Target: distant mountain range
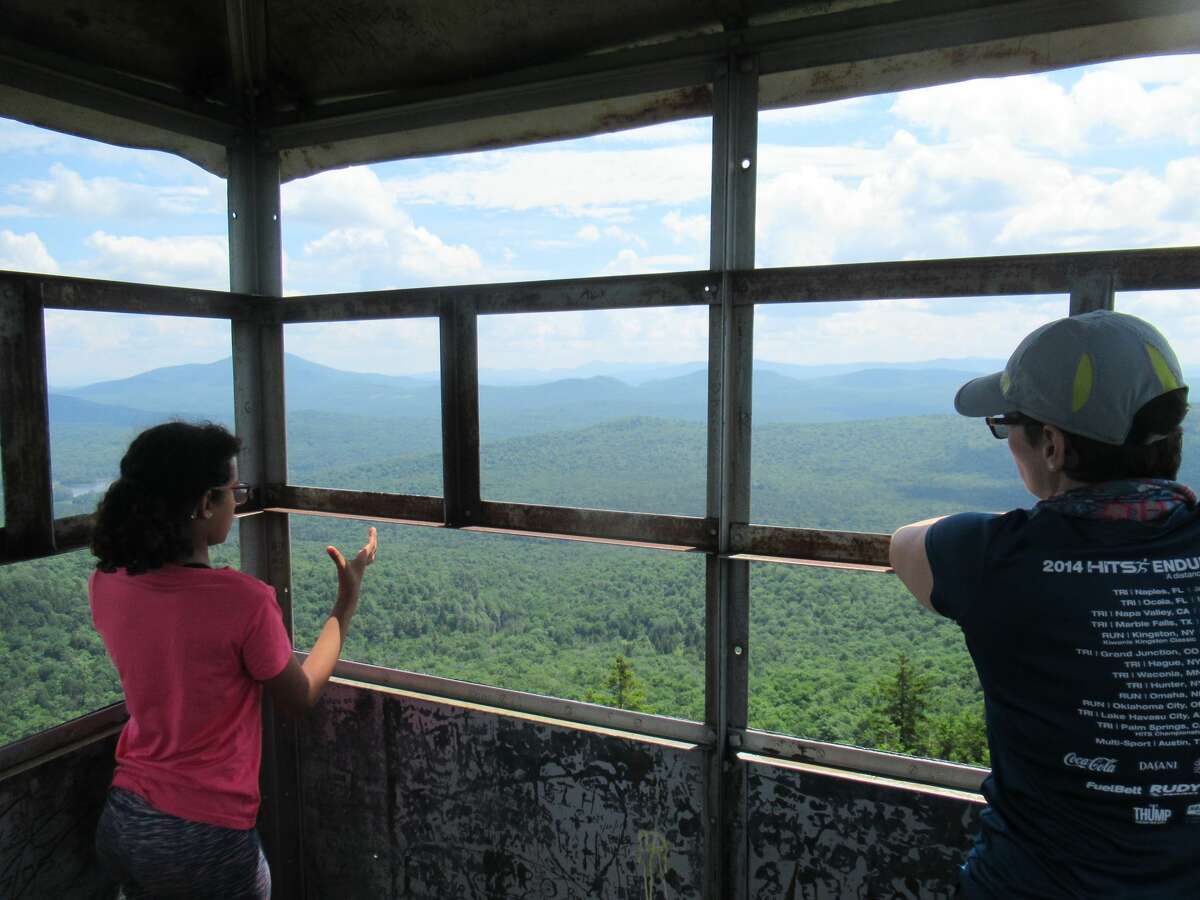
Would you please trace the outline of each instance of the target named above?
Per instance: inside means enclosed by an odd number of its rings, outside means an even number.
[[[839,421],[950,412],[954,393],[965,380],[1000,366],[996,360],[934,360],[926,364],[872,364],[828,366],[791,366],[769,363],[756,367],[754,375],[754,416],[757,423]],[[480,415],[485,437],[502,437],[556,428],[582,426],[618,417],[645,416],[694,421],[706,418],[707,370],[702,364],[658,366],[659,378],[646,378],[650,367],[631,367],[627,380],[607,375],[578,375],[534,383],[480,384]],[[232,370],[229,358],[212,363],[160,368],[128,378],[54,392],[51,398],[51,420],[59,424],[100,423],[135,425],[167,416],[197,417],[228,421],[232,418]],[[286,359],[286,396],[292,417],[304,411],[418,420],[440,417],[440,386],[433,378],[346,372],[290,355]]]

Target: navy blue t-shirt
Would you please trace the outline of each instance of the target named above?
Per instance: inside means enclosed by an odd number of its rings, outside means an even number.
[[[969,896],[1040,897],[1200,898],[1200,519],[1199,510],[1180,508],[1167,519],[1151,523],[1084,519],[1042,507],[1003,514],[959,514],[937,522],[927,531],[926,548],[934,578],[933,607],[960,625],[983,687],[992,772],[983,789],[990,808],[983,813],[981,836],[963,871]]]

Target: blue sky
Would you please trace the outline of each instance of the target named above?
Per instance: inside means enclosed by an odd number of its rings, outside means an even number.
[[[1054,73],[977,81],[762,114],[760,128],[757,264],[761,266],[1200,244],[1200,57],[1167,57],[1114,63]],[[284,186],[285,289],[289,294],[426,285],[697,269],[707,267],[710,121],[703,119],[555,144],[341,169]],[[113,148],[0,119],[0,267],[221,289],[227,287],[224,181],[162,153]],[[1030,327],[1067,311],[1062,297],[976,302],[961,300],[761,307],[756,318],[756,354],[788,362],[909,361],[933,357],[1004,356]],[[480,364],[493,368],[567,368],[595,360],[683,362],[706,356],[707,318],[702,309],[488,317],[480,324]],[[162,365],[228,356],[228,327],[217,323],[49,312],[48,321],[50,381],[61,386],[117,377]],[[288,327],[288,350],[342,368],[400,373],[436,370],[436,324],[428,321]],[[1200,315],[1192,311],[1196,296],[1172,292],[1118,297],[1119,308],[1141,313],[1164,328],[1186,362],[1200,361]]]

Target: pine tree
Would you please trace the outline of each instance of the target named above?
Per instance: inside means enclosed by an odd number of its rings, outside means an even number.
[[[617,654],[603,682],[604,692],[600,693],[589,691],[585,698],[589,702],[600,703],[624,709],[639,711],[643,710],[646,698],[644,686],[636,677],[633,667],[623,654]]]
[[[907,654],[898,655],[895,672],[879,679],[873,689],[871,700],[871,709],[859,729],[862,742],[870,746],[909,754],[926,755],[930,754],[930,739],[928,725],[928,709],[933,683],[928,675],[916,669]]]

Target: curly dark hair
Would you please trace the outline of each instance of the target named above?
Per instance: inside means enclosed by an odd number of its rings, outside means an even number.
[[[192,550],[190,519],[206,493],[228,482],[232,476],[232,461],[242,446],[240,439],[218,424],[174,421],[152,427],[136,437],[120,462],[120,478],[111,484],[98,506],[91,548],[99,570],[109,573],[123,567],[130,574],[137,574],[187,556]]]

